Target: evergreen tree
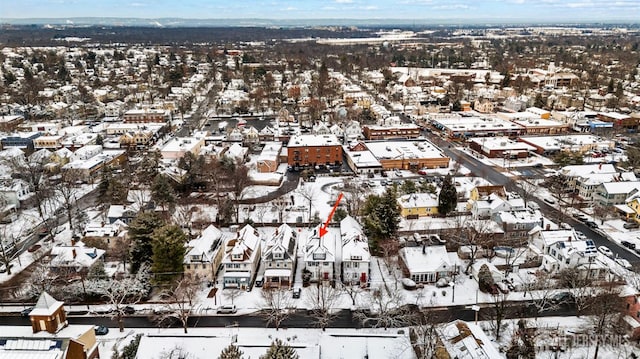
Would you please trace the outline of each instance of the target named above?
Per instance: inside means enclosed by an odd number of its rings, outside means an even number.
[[[447,175],[444,179],[442,185],[438,200],[439,200],[438,210],[440,214],[444,216],[454,210],[457,204],[457,192],[455,186],[453,185],[451,176]]]
[[[156,274],[156,281],[165,282],[170,280],[183,271],[183,263],[186,250],[185,245],[187,238],[181,228],[175,225],[166,225],[155,230],[152,236],[152,264],[151,268],[153,273]]]
[[[162,207],[163,211],[167,210],[172,211],[176,201],[176,196],[174,191],[168,179],[165,175],[157,175],[154,179],[151,188],[151,198],[158,204]]]
[[[130,256],[131,256],[131,265],[130,269],[132,273],[137,273],[142,264],[151,262],[153,252],[152,247],[152,235],[155,230],[163,226],[164,224],[163,220],[154,212],[141,212],[129,225],[128,234],[132,244]]]
[[[238,347],[233,344],[231,344],[223,350],[218,358],[219,359],[241,359],[243,354],[243,353]]]
[[[371,248],[375,252],[380,241],[388,239],[394,236],[397,232],[400,219],[400,210],[397,201],[397,194],[395,188],[391,187],[386,190],[384,194],[380,196],[376,195],[372,195],[367,198],[363,207],[363,227],[369,239]]]
[[[299,357],[294,348],[283,342],[279,339],[275,339],[275,341],[273,342],[265,355],[261,356],[261,359],[298,359]]]

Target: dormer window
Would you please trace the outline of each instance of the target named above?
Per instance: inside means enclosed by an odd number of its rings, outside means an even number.
[[[283,253],[281,252],[275,252],[274,255],[274,259],[283,259]]]
[[[363,257],[359,256],[352,255],[351,258],[351,260],[362,260],[362,258]]]
[[[242,254],[233,254],[232,256],[232,260],[242,260]]]
[[[326,259],[326,253],[314,253],[313,255],[313,259],[316,260],[322,260]]]

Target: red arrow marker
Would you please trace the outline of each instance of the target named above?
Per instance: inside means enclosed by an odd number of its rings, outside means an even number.
[[[327,228],[332,219],[333,216],[344,194],[340,193],[335,204],[334,205],[330,213],[326,222],[320,227],[319,232],[319,236],[321,237],[325,235],[328,231]]]

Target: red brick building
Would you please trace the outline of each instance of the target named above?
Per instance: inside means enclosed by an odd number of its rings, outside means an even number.
[[[363,127],[363,131],[365,139],[370,140],[404,139],[409,139],[418,138],[420,135],[420,127],[413,124],[401,124],[403,125],[391,126],[382,126],[372,125]]]
[[[343,159],[342,146],[335,135],[297,135],[290,138],[287,148],[288,159],[287,161],[290,166],[303,167],[309,166],[330,165],[342,165]]]
[[[153,109],[141,110],[136,109],[125,112],[124,117],[124,123],[164,123],[169,120],[169,116],[167,111],[163,110],[157,110]]]

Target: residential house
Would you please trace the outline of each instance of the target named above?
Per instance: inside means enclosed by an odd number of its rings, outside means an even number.
[[[609,182],[601,183],[596,189],[594,198],[594,202],[598,203],[603,206],[612,206],[624,204],[628,198],[636,193],[640,190],[640,181],[619,181],[615,182]]]
[[[493,345],[492,341],[479,326],[473,323],[459,320],[449,323],[437,330],[439,335],[438,342],[438,346],[444,350],[438,350],[437,358],[501,358],[503,357]],[[420,336],[416,336],[416,340],[420,340]]]
[[[286,223],[279,226],[271,237],[267,239],[263,249],[262,259],[265,270],[263,275],[265,288],[290,288],[294,282],[297,256],[297,233]]]
[[[59,245],[52,247],[50,254],[49,270],[62,277],[73,277],[76,275],[86,275],[93,266],[99,263],[103,263],[104,259],[105,250],[92,247],[85,246],[83,242],[74,242],[70,245]]]
[[[245,289],[250,286],[258,268],[261,257],[261,247],[262,237],[261,233],[250,225],[246,225],[238,231],[235,237],[229,240],[226,244],[222,263],[224,270],[223,279],[223,288],[234,288]]]
[[[400,264],[404,276],[412,280],[417,283],[435,283],[441,278],[451,278],[458,272],[457,253],[448,253],[445,246],[428,246],[424,244],[420,247],[405,247],[400,249],[399,256]]]
[[[474,218],[489,218],[500,212],[507,211],[522,211],[526,209],[522,198],[514,194],[509,194],[505,197],[500,197],[497,193],[493,193],[484,198],[481,198],[475,201],[469,201],[471,205],[471,213]]]
[[[335,254],[335,240],[331,231],[323,236],[319,236],[320,230],[320,224],[310,231],[304,247],[304,255],[305,269],[310,277],[310,281],[315,282],[320,280],[325,282],[334,280]]]
[[[340,221],[340,226],[342,249],[341,274],[343,283],[352,284],[358,284],[363,287],[369,286],[370,276],[370,265],[371,255],[369,249],[368,239],[365,235],[361,225],[352,216],[348,216]]]
[[[133,221],[137,215],[139,211],[138,204],[134,204],[122,205],[110,205],[107,214],[107,219],[109,224],[113,224],[119,221],[127,225]]]
[[[427,193],[414,193],[412,194],[403,195],[398,198],[398,204],[400,208],[400,212],[401,216],[407,219],[416,219],[420,217],[434,216],[438,214],[438,204],[439,206],[438,198],[435,194]]]
[[[528,210],[508,211],[501,211],[492,215],[492,219],[499,225],[501,226],[504,233],[504,240],[514,240],[516,243],[528,240],[529,232],[537,226],[538,227],[543,228],[543,219],[541,215],[533,210],[527,209]]]
[[[208,227],[203,230],[200,236],[188,242],[183,264],[185,274],[190,275],[198,280],[206,280],[212,283],[216,281],[216,277],[217,271],[222,262],[225,252],[225,238],[221,230],[210,224]]]
[[[28,183],[21,179],[16,179],[12,180],[4,180],[0,181],[0,198],[2,202],[0,204],[0,208],[5,207],[3,208],[17,209],[21,207],[21,203],[31,197],[32,191]]]
[[[531,241],[542,251],[542,267],[547,271],[551,273],[556,273],[565,269],[575,269],[579,271],[584,278],[603,279],[609,272],[608,267],[601,262],[597,260],[598,252],[593,241],[589,239],[585,240],[578,239],[574,231],[570,230],[544,231],[539,227],[531,231]]]

